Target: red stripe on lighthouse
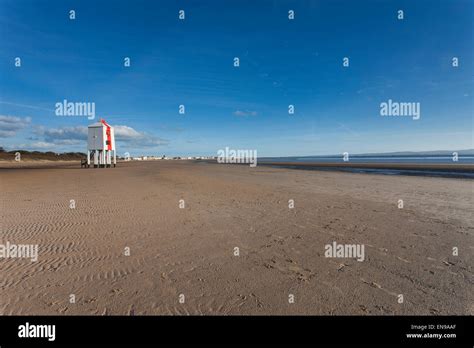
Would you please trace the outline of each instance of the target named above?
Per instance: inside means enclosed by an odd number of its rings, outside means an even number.
[[[106,127],[107,146],[107,150],[112,150],[112,144],[111,133],[111,129],[110,125],[107,124],[105,120],[101,119],[102,125],[103,123]]]

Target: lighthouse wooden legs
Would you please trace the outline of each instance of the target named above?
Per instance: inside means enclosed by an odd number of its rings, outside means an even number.
[[[114,150],[109,150],[105,151],[101,150],[89,150],[87,153],[87,167],[90,167],[92,160],[94,168],[104,168],[113,166],[116,167],[116,154]],[[113,153],[113,159],[112,156],[112,151]]]
[[[105,163],[106,167],[111,167],[111,151],[106,151],[105,154]]]

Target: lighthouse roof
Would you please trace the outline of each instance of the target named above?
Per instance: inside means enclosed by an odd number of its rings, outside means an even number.
[[[94,127],[103,127],[104,125],[104,124],[100,122],[95,122],[97,123],[94,123],[88,126],[89,128]]]
[[[105,120],[101,118],[98,122],[95,123],[88,126],[89,128],[104,127],[110,127],[110,126]]]

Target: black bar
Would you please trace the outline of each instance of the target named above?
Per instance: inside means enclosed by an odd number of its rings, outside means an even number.
[[[128,316],[1,316],[0,321],[0,344],[2,348],[20,344],[24,345],[91,344],[127,344],[131,345],[144,344],[217,344],[221,345],[234,344],[283,344],[287,345],[316,344],[404,344],[432,346],[437,345],[473,347],[474,338],[473,334],[474,322],[473,316],[333,316],[195,316],[144,316],[140,317]],[[55,339],[51,342],[46,338],[19,338],[19,326],[28,323],[38,325],[55,325]],[[444,334],[455,335],[456,337],[440,337],[408,338],[406,334],[419,334],[423,335]]]

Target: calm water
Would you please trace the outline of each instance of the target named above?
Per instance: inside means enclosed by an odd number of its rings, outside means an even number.
[[[396,157],[388,156],[384,157],[382,156],[378,157],[364,156],[349,156],[349,159],[348,163],[384,163],[427,164],[433,163],[440,164],[474,164],[474,156],[459,156],[457,162],[453,161],[452,156],[428,156],[424,157],[418,156],[404,156]],[[334,163],[344,163],[342,156],[331,156],[323,157],[316,156],[312,157],[288,157],[258,158],[258,162],[264,163],[265,162],[289,162],[300,163],[311,162]]]
[[[277,167],[279,162],[283,162],[290,163],[280,166],[282,167],[298,169],[334,171],[335,170],[340,171],[362,173],[382,174],[389,175],[406,175],[429,176],[441,177],[462,178],[474,179],[474,170],[457,171],[449,170],[436,170],[424,169],[420,170],[402,169],[383,169],[361,168],[332,168],[312,166],[308,167],[300,167],[296,166],[299,163],[309,163],[313,162],[328,163],[351,163],[356,165],[358,163],[374,163],[372,164],[385,163],[416,164],[453,164],[454,166],[465,164],[474,164],[474,156],[459,156],[458,161],[454,162],[451,156],[380,156],[350,156],[348,162],[344,162],[341,156],[328,156],[324,157],[315,156],[313,157],[288,157],[266,158],[258,158],[258,163],[263,164],[266,162],[273,162]],[[296,164],[291,167],[291,162]]]

